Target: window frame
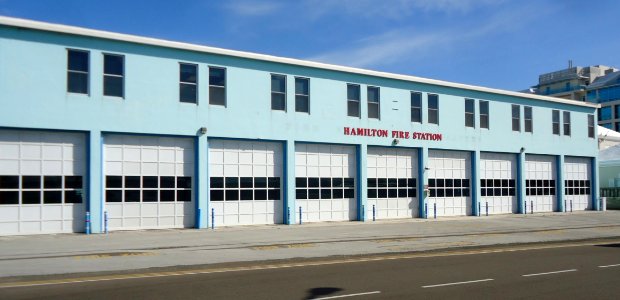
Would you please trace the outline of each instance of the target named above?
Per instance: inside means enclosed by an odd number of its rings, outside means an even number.
[[[431,93],[427,93],[427,122],[428,124],[432,124],[439,125],[440,120],[439,117],[439,95],[437,94]],[[431,100],[433,97],[436,102],[436,106],[435,108],[431,107]],[[436,115],[436,122],[431,122],[431,115]]]
[[[91,67],[90,52],[89,50],[85,50],[70,48],[66,48],[67,52],[67,65],[66,63],[67,71],[67,76],[66,78],[67,82],[66,89],[67,93],[85,95],[90,95],[90,73]],[[70,69],[70,52],[79,52],[87,54],[87,71],[75,70]],[[80,92],[70,91],[70,83],[69,85],[70,79],[70,73],[82,74],[86,74],[86,92],[84,93]]]
[[[347,106],[346,108],[348,117],[352,117],[361,118],[361,85],[352,83],[347,83],[347,91],[346,89],[347,97]],[[350,99],[349,96],[349,89],[351,87],[355,87],[357,90],[358,99]],[[356,115],[351,115],[349,111],[349,103],[352,103],[350,102],[356,103],[357,107],[357,110]]]
[[[560,125],[561,123],[561,119],[560,110],[552,110],[552,134],[555,135],[561,135],[561,129]],[[554,120],[557,115],[557,122]],[[556,126],[557,124],[557,128]]]
[[[411,91],[410,94],[411,115],[411,122],[414,123],[418,123],[422,124],[423,123],[422,112],[422,93],[420,92]],[[415,95],[419,96],[418,101],[418,106],[415,106],[413,102],[414,102],[414,95]],[[419,119],[418,120],[414,120],[414,112],[418,112],[417,113]]]
[[[571,136],[571,120],[570,111],[563,111],[562,117],[563,131],[563,135],[567,136]]]
[[[512,131],[521,132],[521,106],[516,104],[511,104],[511,111]],[[515,118],[515,111],[517,112],[517,116]],[[516,125],[516,130],[515,127],[515,123]]]
[[[464,123],[465,127],[474,128],[476,128],[475,115],[475,100],[470,98],[465,98],[464,105],[464,118],[465,116]],[[468,103],[472,110],[468,112]],[[470,123],[472,124],[468,124],[468,121],[472,122]]]
[[[525,132],[533,133],[533,108],[530,106],[523,106],[524,129],[524,133]],[[528,116],[528,110],[529,112],[529,119]],[[528,128],[528,122],[529,124],[529,131]]]
[[[287,112],[287,76],[283,74],[271,73],[270,74],[270,93],[271,111],[280,111]],[[282,92],[273,90],[273,84],[272,84],[274,77],[279,77],[283,79],[284,87],[284,91]],[[274,109],[274,94],[281,95],[285,96],[284,97],[284,105],[283,109]]]
[[[113,97],[125,99],[125,76],[126,72],[125,59],[125,55],[120,54],[108,53],[102,53],[103,57],[103,95],[107,97]],[[122,60],[122,73],[121,75],[115,74],[106,74],[105,69],[105,63],[106,57],[112,57],[110,56],[120,57]],[[106,77],[110,77],[121,78],[121,94],[120,96],[116,95],[110,95],[106,94],[106,85],[105,83]]]
[[[209,94],[209,105],[220,106],[227,107],[227,69],[224,67],[217,66],[213,66],[209,65],[208,68],[209,76],[208,80]],[[223,86],[217,85],[211,83],[211,70],[215,70],[213,69],[222,70],[223,70],[224,78],[224,84]],[[213,89],[223,89],[224,93],[224,103],[222,104],[218,103],[214,103],[212,102],[211,91]]]
[[[304,77],[300,77],[296,76],[294,77],[295,85],[295,112],[305,113],[310,114],[310,78]],[[307,84],[307,94],[304,94],[298,93],[297,88],[297,81],[299,80],[305,80]],[[300,97],[305,97],[307,104],[307,111],[302,111],[298,110],[297,99],[298,95]]]
[[[198,105],[199,95],[199,65],[194,63],[191,63],[179,62],[179,102],[181,103],[185,103]],[[193,66],[195,69],[195,78],[196,76],[195,82],[184,81],[183,82],[181,77],[182,75],[182,66],[184,65],[189,66]],[[185,85],[191,85],[195,86],[195,98],[194,102],[187,101],[183,101],[182,97],[182,86]]]
[[[367,103],[367,115],[368,119],[375,119],[379,120],[381,119],[380,98],[380,87],[376,86],[367,86],[367,91],[366,95]],[[370,96],[370,91],[372,90],[376,90],[376,93],[377,97],[376,101],[371,101]],[[377,117],[371,117],[371,107],[374,107],[372,106],[376,106],[377,113]]]
[[[479,128],[484,129],[489,129],[490,127],[490,114],[489,101],[483,100],[479,100]],[[486,126],[483,126],[484,122],[483,121],[483,117],[486,117]],[[483,113],[483,103],[486,108],[486,113]]]
[[[587,115],[588,137],[590,138],[594,138],[595,136],[595,123],[594,114],[589,114]]]

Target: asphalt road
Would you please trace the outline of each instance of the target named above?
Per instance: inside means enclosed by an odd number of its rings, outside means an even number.
[[[620,299],[620,244],[604,244],[606,245],[570,246],[555,248],[513,251],[505,249],[499,252],[468,254],[454,254],[446,256],[403,258],[385,257],[353,262],[334,262],[327,264],[306,263],[302,266],[281,265],[250,270],[223,270],[213,273],[187,274],[155,273],[143,274],[146,278],[118,278],[113,276],[78,279],[87,281],[54,284],[48,279],[40,285],[17,287],[0,286],[0,299],[322,299],[551,299]]]

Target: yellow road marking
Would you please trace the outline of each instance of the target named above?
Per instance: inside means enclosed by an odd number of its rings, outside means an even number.
[[[258,246],[250,247],[250,249],[257,250],[267,250],[282,249],[303,248],[309,248],[317,246],[313,243],[300,243],[298,244],[290,244],[274,245]]]
[[[121,253],[109,253],[99,254],[85,255],[73,256],[74,259],[94,259],[107,258],[118,257],[139,256],[153,256],[158,254],[151,252],[123,252]]]
[[[579,242],[557,245],[558,244],[526,246],[516,246],[512,248],[488,249],[480,249],[431,253],[395,254],[390,255],[332,260],[322,260],[298,263],[289,263],[258,265],[251,266],[207,269],[200,269],[180,271],[155,272],[117,275],[95,276],[50,280],[28,281],[4,283],[0,284],[0,289],[5,288],[12,288],[81,283],[92,282],[135,279],[194,275],[248,271],[258,270],[279,269],[300,267],[329,265],[390,260],[437,257],[468,255],[522,251],[585,246],[589,246],[607,243],[615,243],[613,241],[597,242]]]

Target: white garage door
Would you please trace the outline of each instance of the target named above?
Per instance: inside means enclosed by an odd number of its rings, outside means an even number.
[[[106,135],[104,139],[105,177],[105,199],[109,222],[109,229],[124,229],[177,228],[194,227],[195,205],[193,192],[194,160],[193,140],[189,138],[183,138],[140,136]]]
[[[83,194],[85,179],[85,135],[76,133],[39,132],[27,131],[0,130],[0,235],[76,232],[83,232],[85,220],[85,198]]]
[[[480,187],[481,191],[480,214],[486,214],[487,210],[489,214],[500,214],[517,213],[518,209],[516,193],[516,156],[513,154],[487,153],[481,153],[480,168]]]
[[[591,158],[566,157],[565,160],[564,170],[565,202],[565,208],[567,211],[574,210],[592,210],[591,193]]]
[[[304,144],[296,144],[295,160],[296,164],[296,213],[301,208],[303,222],[338,221],[357,220],[357,202],[355,194],[356,169],[355,158],[355,148],[351,146]]]
[[[535,212],[552,212],[557,210],[556,195],[556,167],[555,158],[551,156],[535,155],[526,155],[526,201],[525,205],[528,213]]]
[[[215,211],[215,226],[249,225],[254,224],[275,224],[283,222],[282,180],[283,155],[281,144],[276,143],[227,140],[214,140],[209,142],[210,204]]]
[[[471,193],[470,189],[471,169],[471,154],[467,152],[436,150],[431,150],[429,153],[428,173],[429,183],[428,211],[428,217],[439,216],[458,216],[471,215]]]
[[[366,210],[366,219],[371,219],[373,215],[373,206],[376,219],[401,218],[412,218],[418,216],[417,179],[418,170],[417,155],[415,150],[409,149],[399,149],[375,147],[369,147],[367,156],[367,190],[368,200]]]

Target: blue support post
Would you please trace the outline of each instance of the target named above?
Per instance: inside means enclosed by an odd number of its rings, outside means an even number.
[[[434,219],[438,218],[437,217],[437,212],[436,203],[434,203]]]
[[[477,213],[479,213],[476,215],[480,217],[481,215],[481,202],[478,202],[478,211]]]
[[[489,209],[488,202],[486,202],[486,214],[487,218],[489,214]]]
[[[518,213],[523,214],[527,214],[526,193],[525,186],[526,188],[525,173],[525,161],[526,157],[524,152],[520,152],[516,154],[517,160],[517,201]]]
[[[90,212],[87,211],[86,213],[85,222],[85,232],[87,235],[91,234],[91,217]]]
[[[570,210],[572,214],[573,211],[573,201],[571,198],[570,203]]]
[[[295,144],[294,140],[288,140],[283,144],[284,150],[284,161],[285,163],[283,168],[284,174],[284,185],[285,187],[283,191],[284,199],[283,207],[287,207],[287,210],[283,217],[286,217],[285,224],[291,225],[296,224],[296,216],[295,212],[291,210],[297,206],[296,202],[295,161]]]
[[[535,201],[531,201],[531,213],[532,215],[534,210],[533,207],[534,206],[533,203]]]
[[[567,204],[567,200],[565,198],[564,203],[564,207],[563,211],[566,212],[567,212],[567,208],[568,208]]]
[[[425,191],[424,187],[428,182],[428,175],[426,171],[427,164],[428,160],[428,148],[418,148],[418,177],[417,184],[419,203],[418,201],[419,218],[428,218],[427,199],[427,194]]]
[[[366,215],[365,206],[367,203],[367,163],[367,144],[361,144],[356,147],[357,170],[357,181],[356,185],[357,189],[357,206],[358,210],[357,221],[366,221]]]
[[[481,213],[477,204],[480,203],[481,195],[479,186],[480,184],[480,165],[481,155],[480,151],[476,150],[476,151],[471,152],[471,164],[470,162],[471,168],[471,206],[472,210],[471,215],[475,216]]]
[[[302,222],[302,208],[300,205],[299,210],[299,223],[301,226]]]

